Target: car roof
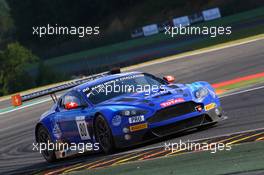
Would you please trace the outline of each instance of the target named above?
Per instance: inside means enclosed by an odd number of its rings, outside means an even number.
[[[93,86],[99,84],[103,82],[109,81],[115,79],[126,76],[138,74],[142,73],[143,72],[139,72],[135,71],[136,72],[129,72],[114,74],[106,75],[87,82],[77,86],[72,89],[77,90],[81,90],[85,88]]]

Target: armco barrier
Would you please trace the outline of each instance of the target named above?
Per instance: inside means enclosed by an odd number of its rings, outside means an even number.
[[[96,78],[102,77],[103,76],[107,74],[108,74],[108,72],[104,72],[102,73],[93,75],[89,76],[88,76],[84,78],[67,83],[57,86],[43,90],[35,92],[25,95],[24,95],[21,97],[23,102],[26,101],[36,98],[41,97],[47,95],[48,95],[61,91],[69,89],[76,86],[92,80]]]

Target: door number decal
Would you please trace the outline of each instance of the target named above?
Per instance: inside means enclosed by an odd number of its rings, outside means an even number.
[[[85,116],[77,116],[76,119],[76,123],[78,128],[79,134],[82,140],[86,140],[91,139],[90,135],[88,131],[87,124],[85,120]]]

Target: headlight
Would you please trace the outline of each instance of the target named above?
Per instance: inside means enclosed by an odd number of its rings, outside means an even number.
[[[147,111],[143,110],[138,110],[132,109],[134,110],[124,110],[120,111],[120,115],[123,116],[132,116],[143,115],[147,113]]]
[[[202,87],[198,89],[195,93],[195,97],[199,99],[201,99],[207,96],[209,92],[208,93],[208,89],[204,87]]]

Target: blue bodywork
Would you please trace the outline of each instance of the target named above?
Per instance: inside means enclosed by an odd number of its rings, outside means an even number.
[[[118,96],[96,104],[91,103],[84,92],[84,90],[97,84],[105,82],[122,77],[140,74],[142,72],[130,72],[104,76],[76,87],[65,93],[73,92],[79,94],[88,106],[82,108],[78,108],[70,110],[62,109],[59,105],[60,100],[52,106],[50,110],[43,114],[36,126],[36,133],[40,125],[44,126],[49,132],[52,142],[63,141],[61,142],[76,143],[95,143],[94,126],[95,117],[100,114],[104,117],[111,129],[115,142],[116,147],[124,147],[144,142],[156,137],[160,137],[166,135],[210,123],[219,121],[222,116],[222,111],[219,99],[211,85],[209,83],[201,81],[188,84],[169,84],[165,85],[166,93],[157,92],[146,95],[145,93],[132,93]],[[131,116],[120,116],[120,111],[129,110],[144,111],[144,113],[141,121],[130,121]],[[81,138],[76,121],[81,117],[86,124],[89,136],[84,139]],[[208,92],[204,97],[198,99],[195,93],[202,88]],[[184,104],[189,105],[187,109],[194,107],[195,109],[185,112],[181,111],[181,108],[187,110]],[[178,105],[182,105],[180,109],[172,109]],[[175,116],[167,113],[171,111],[175,112]],[[133,130],[131,127],[136,126]],[[151,121],[154,116],[156,118]],[[126,134],[130,136],[125,137]]]

